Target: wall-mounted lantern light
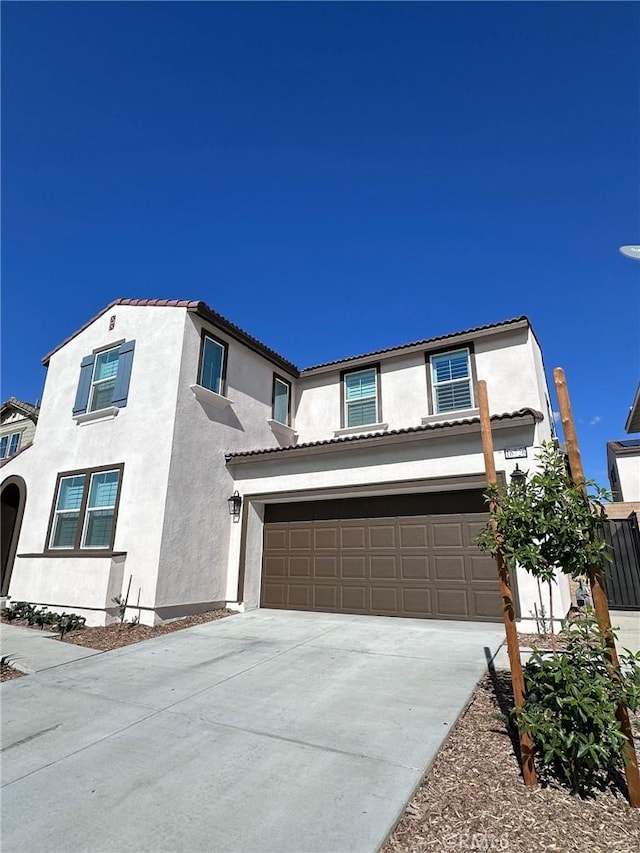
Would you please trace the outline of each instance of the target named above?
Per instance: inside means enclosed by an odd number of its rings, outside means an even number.
[[[515,487],[521,487],[525,484],[526,480],[526,472],[520,469],[518,463],[512,472],[510,476],[511,482]]]
[[[234,517],[235,521],[239,518],[242,504],[242,499],[237,490],[228,498],[229,511],[230,515]]]

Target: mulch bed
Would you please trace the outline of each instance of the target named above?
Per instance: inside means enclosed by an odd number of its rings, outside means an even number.
[[[502,714],[513,703],[509,673],[499,672],[485,677],[480,683],[467,710],[455,726],[381,853],[416,853],[424,851],[504,851],[524,853],[637,853],[640,848],[640,809],[630,809],[624,795],[622,778],[587,800],[572,796],[565,789],[550,781],[546,787],[525,788],[521,778],[511,739]]]
[[[9,664],[3,662],[0,666],[0,683],[17,678],[18,678],[26,674],[16,669]]]
[[[103,627],[92,627],[66,633],[63,638],[64,642],[103,651],[111,650],[152,638],[233,615],[236,612],[225,608],[194,615],[172,621],[153,627],[125,622],[121,625],[118,623]],[[14,620],[11,624],[40,630],[38,626],[29,626],[23,622]]]

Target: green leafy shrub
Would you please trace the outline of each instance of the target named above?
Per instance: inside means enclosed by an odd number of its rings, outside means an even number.
[[[65,633],[80,629],[84,627],[86,623],[86,619],[78,614],[62,612],[58,618],[53,629],[60,633],[60,638],[62,639]]]
[[[15,605],[7,605],[2,612],[3,618],[10,622],[14,621],[17,617],[16,608],[15,610]]]
[[[30,625],[38,624],[42,630],[45,625],[49,625],[63,637],[65,633],[83,628],[86,622],[86,618],[74,613],[63,613],[49,612],[46,606],[40,608],[26,602],[15,602],[4,609],[3,615],[8,621],[23,620]]]
[[[607,661],[605,640],[594,620],[589,617],[570,623],[563,633],[567,649],[549,654],[536,649],[524,670],[526,697],[524,707],[518,715],[518,724],[532,737],[539,763],[559,780],[569,786],[572,793],[585,794],[621,765],[621,748],[625,740],[616,716],[617,705],[622,701],[632,712],[640,708],[640,654],[627,653],[620,656],[620,666],[613,674]]]
[[[19,601],[13,603],[4,609],[4,615],[9,621],[20,620],[27,621],[30,625],[35,623],[37,611],[37,607],[27,602]]]
[[[581,487],[574,484],[566,468],[564,456],[549,442],[545,442],[536,457],[540,466],[521,484],[510,484],[502,489],[494,485],[489,486],[486,499],[498,503],[492,518],[496,523],[499,542],[509,569],[514,570],[518,564],[541,581],[554,582],[557,569],[576,578],[584,574],[590,566],[600,564],[611,559],[609,549],[602,536],[601,520],[603,515],[602,501],[607,499],[608,493],[589,480],[584,484],[592,493],[586,498]],[[475,540],[480,549],[495,556],[498,547],[491,524],[487,524]]]

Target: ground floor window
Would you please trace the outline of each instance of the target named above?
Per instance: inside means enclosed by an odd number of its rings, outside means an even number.
[[[49,529],[48,549],[72,551],[91,549],[112,549],[115,532],[116,517],[123,469],[123,465],[116,465],[78,471],[59,473],[57,482]]]

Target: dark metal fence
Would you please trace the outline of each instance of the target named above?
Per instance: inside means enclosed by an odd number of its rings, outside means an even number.
[[[633,513],[628,519],[608,519],[603,526],[604,537],[611,549],[613,558],[611,563],[605,563],[605,583],[610,608],[622,610],[640,610],[640,532],[637,516]]]

